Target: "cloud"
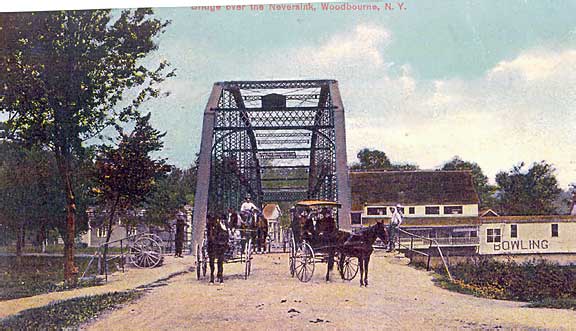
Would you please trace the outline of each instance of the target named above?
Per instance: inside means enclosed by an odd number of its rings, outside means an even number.
[[[276,79],[280,77],[303,78],[329,78],[343,75],[359,79],[371,72],[385,70],[390,64],[385,62],[382,51],[390,42],[391,34],[388,30],[376,25],[366,24],[356,25],[352,30],[330,36],[319,45],[305,46],[295,49],[281,49],[263,55],[256,59],[258,66],[256,72],[269,79]]]
[[[576,118],[575,114],[576,88],[576,50],[551,50],[541,49],[527,50],[510,59],[504,59],[475,79],[448,79],[432,81],[420,80],[409,64],[396,64],[386,60],[385,51],[393,37],[387,29],[377,25],[361,24],[350,30],[332,36],[317,46],[307,46],[265,54],[258,60],[261,64],[254,72],[271,79],[288,78],[334,78],[339,80],[347,115],[348,160],[354,161],[356,152],[363,147],[383,149],[394,161],[418,163],[422,168],[437,168],[455,155],[478,163],[492,180],[497,172],[510,169],[521,161],[530,162],[545,160],[555,165],[560,182],[565,187],[576,180],[576,149],[572,146],[576,140]]]

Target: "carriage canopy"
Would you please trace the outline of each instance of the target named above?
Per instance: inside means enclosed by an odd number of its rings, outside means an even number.
[[[317,200],[303,200],[305,201],[300,201],[294,206],[301,207],[333,207],[340,208],[342,204],[333,201]]]

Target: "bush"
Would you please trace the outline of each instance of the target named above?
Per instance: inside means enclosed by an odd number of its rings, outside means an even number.
[[[460,263],[450,267],[451,272],[454,279],[454,285],[462,290],[482,297],[535,302],[547,302],[551,300],[576,300],[576,288],[573,284],[576,280],[576,267],[572,266],[566,267],[544,261],[532,261],[519,264],[510,260],[506,262],[499,262],[487,257],[472,258],[467,263]],[[444,270],[437,270],[439,274],[444,274]]]
[[[0,321],[0,329],[5,330],[60,330],[64,328],[74,328],[96,317],[105,310],[114,308],[140,297],[142,292],[131,292],[116,292],[93,296],[82,297],[59,302],[38,308],[26,310],[18,314],[4,319]]]

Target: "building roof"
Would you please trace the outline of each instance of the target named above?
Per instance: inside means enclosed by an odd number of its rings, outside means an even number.
[[[436,171],[432,170],[422,171],[381,171],[368,171],[350,172],[350,178],[352,201],[352,210],[362,210],[364,204],[389,206],[399,203],[406,206],[413,205],[479,204],[479,200],[473,182],[471,171]]]
[[[500,216],[499,214],[492,209],[490,208],[486,208],[479,211],[479,216],[482,217],[496,217]]]

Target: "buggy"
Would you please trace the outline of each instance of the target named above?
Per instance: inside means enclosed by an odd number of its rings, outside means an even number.
[[[336,237],[339,231],[337,222],[338,216],[338,210],[341,206],[338,202],[317,200],[306,200],[296,203],[291,210],[291,231],[289,265],[290,273],[292,277],[297,277],[301,282],[306,282],[310,281],[314,273],[316,263],[328,263],[329,251],[336,248]],[[340,257],[334,255],[335,260],[336,258],[344,259],[343,263],[338,263],[338,261],[334,261],[338,267],[341,278],[345,280],[352,280],[358,272],[358,265],[357,260],[349,256],[340,255]]]

